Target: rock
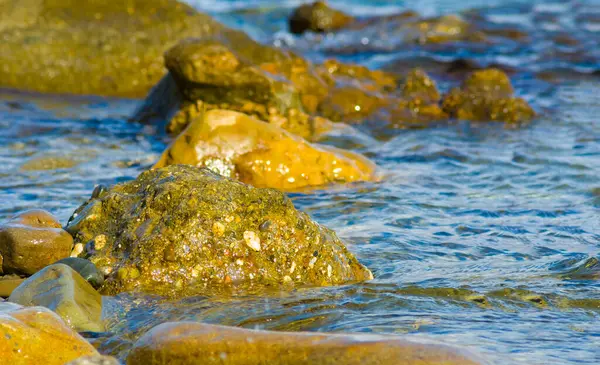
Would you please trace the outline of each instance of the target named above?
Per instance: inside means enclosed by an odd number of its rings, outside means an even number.
[[[487,39],[486,34],[497,35],[498,31],[493,32],[471,23],[460,16],[450,14],[431,18],[422,18],[415,12],[407,11],[396,14],[382,16],[355,18],[338,10],[332,9],[324,1],[318,1],[311,4],[304,4],[298,7],[291,15],[289,19],[290,32],[300,34],[307,31],[320,32],[349,31],[360,32],[374,42],[368,42],[364,45],[368,47],[368,43],[390,43],[383,40],[393,40],[390,42],[430,44],[446,43],[460,41],[481,42]],[[357,34],[352,34],[349,39],[357,38]]]
[[[127,358],[127,365],[158,365],[174,363],[181,365],[194,364],[266,364],[323,365],[328,364],[351,365],[397,365],[476,365],[476,361],[457,351],[442,345],[430,345],[407,341],[395,336],[385,336],[361,334],[345,334],[261,331],[191,322],[171,322],[156,326],[137,341]]]
[[[463,83],[460,88],[454,88],[444,97],[442,108],[453,118],[476,121],[503,121],[507,123],[520,123],[530,121],[536,114],[524,99],[515,97],[513,88],[508,77],[504,72],[493,68],[473,72]]]
[[[4,276],[0,276],[0,297],[9,297],[10,295],[25,279],[19,277],[15,275],[8,275]]]
[[[30,210],[19,214],[0,226],[0,254],[3,258],[2,270],[7,274],[13,273],[18,274],[31,275],[48,265],[53,263],[62,258],[69,257],[73,244],[72,237],[62,229],[60,224],[54,216],[44,210]]]
[[[132,120],[148,123],[157,120],[170,120],[167,126],[167,132],[172,135],[176,135],[201,112],[212,109],[229,109],[249,114],[306,138],[313,135],[315,121],[308,115],[327,94],[327,86],[315,73],[310,63],[294,54],[256,43],[244,34],[231,32],[220,36],[189,39],[181,42],[165,54],[165,64],[170,73],[150,93],[145,102],[134,115]]]
[[[240,287],[279,285],[284,282],[315,285],[332,285],[372,279],[372,275],[344,246],[334,232],[315,223],[307,215],[296,210],[290,200],[282,193],[274,190],[254,188],[218,175],[207,170],[187,165],[173,165],[143,172],[136,180],[115,185],[99,198],[91,199],[75,211],[66,228],[79,242],[87,242],[102,236],[105,244],[97,248],[88,258],[107,276],[101,292],[108,295],[134,290],[167,295],[191,295],[218,289],[234,284]],[[250,232],[260,241],[249,246],[245,240],[252,239]]]
[[[56,156],[52,157],[45,157],[38,157],[31,159],[27,161],[21,165],[20,169],[24,171],[42,171],[47,170],[66,169],[71,168],[79,164],[73,159],[66,157],[60,157]]]
[[[120,362],[116,358],[108,356],[96,355],[87,356],[81,357],[66,364],[67,365],[120,365]]]
[[[323,1],[318,1],[311,4],[304,4],[297,8],[292,14],[289,20],[289,28],[291,33],[300,34],[306,31],[323,32],[330,32],[344,27],[353,21],[352,17],[340,11],[331,8]]]
[[[87,0],[1,0],[0,5],[0,64],[0,86],[41,92],[87,94],[128,97],[143,97],[148,91],[165,73],[162,62],[162,54],[180,40],[193,36],[197,37],[229,31],[207,15],[199,13],[189,6],[175,0],[143,0],[119,1]]]
[[[62,365],[81,356],[98,354],[96,350],[78,334],[65,325],[58,315],[43,307],[34,307],[24,308],[19,305],[4,301],[0,306],[0,358],[3,364],[20,365],[33,364],[56,365]]]
[[[80,332],[84,331],[99,332],[103,331],[104,327],[101,320],[102,299],[99,293],[82,277],[75,271],[65,264],[54,264],[45,268],[26,280],[12,292],[7,301],[27,306],[42,306],[52,310],[62,317],[65,322],[72,328]]]
[[[101,287],[104,282],[104,277],[102,273],[97,269],[95,265],[88,260],[82,258],[76,257],[67,257],[69,258],[62,259],[56,262],[56,264],[62,264],[66,265],[70,267],[83,277],[93,288],[97,289]]]
[[[237,112],[222,110],[210,110],[193,120],[186,130],[179,135],[163,154],[155,168],[176,164],[188,164],[200,167],[206,167],[224,176],[234,178],[256,187],[267,187],[285,190],[290,190],[333,183],[343,183],[357,181],[367,181],[376,179],[374,164],[361,155],[327,146],[313,145],[272,124],[266,123]]]

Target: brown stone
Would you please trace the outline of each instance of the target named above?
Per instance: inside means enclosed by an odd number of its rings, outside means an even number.
[[[85,355],[93,355],[98,353],[93,346],[72,330],[61,320],[59,316],[48,309],[41,307],[29,307],[25,308],[19,305],[4,301],[0,306],[0,357],[2,364],[19,365],[39,364],[50,365],[63,365],[72,360]]]
[[[191,322],[173,322],[159,325],[148,332],[136,342],[127,359],[127,365],[154,365],[173,364],[180,365],[205,364],[234,365],[241,364],[300,365],[468,365],[474,365],[478,362],[461,353],[446,346],[423,344],[408,341],[398,337],[358,334],[345,334],[261,331]]]
[[[49,213],[41,210],[29,210],[14,217],[0,227],[0,254],[3,258],[2,270],[7,274],[18,274],[31,275],[44,267],[70,255],[73,244],[73,239],[67,232],[62,229],[58,220]]]

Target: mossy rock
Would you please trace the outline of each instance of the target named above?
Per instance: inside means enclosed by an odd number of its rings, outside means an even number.
[[[507,75],[501,70],[491,68],[474,72],[468,77],[459,88],[454,88],[443,98],[442,107],[451,117],[464,120],[479,121],[500,121],[517,124],[530,121],[535,115],[534,111],[525,100],[514,96],[514,90]]]
[[[102,245],[97,245],[88,258],[108,276],[100,292],[107,294],[136,290],[167,295],[192,295],[234,285],[243,288],[271,285],[332,285],[371,279],[372,275],[345,247],[334,232],[315,223],[307,215],[296,210],[290,200],[282,193],[275,190],[254,188],[218,175],[208,170],[186,165],[173,165],[142,173],[136,180],[116,185],[100,196],[93,198],[77,209],[66,228],[78,242],[86,242],[102,236]]]
[[[164,76],[163,53],[182,39],[193,36],[200,37],[225,31],[224,27],[207,15],[199,13],[189,6],[174,0],[138,0],[116,1],[92,0],[0,0],[0,75],[0,86],[34,91],[54,93],[91,94],[125,97],[142,97]]]

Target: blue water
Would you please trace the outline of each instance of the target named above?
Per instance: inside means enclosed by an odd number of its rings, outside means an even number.
[[[526,46],[500,42],[480,52],[466,44],[434,47],[408,45],[393,39],[386,45],[372,28],[360,36],[350,31],[324,37],[309,35],[294,38],[286,31],[286,17],[299,1],[197,1],[193,4],[231,26],[243,29],[263,43],[290,47],[314,60],[335,57],[393,71],[410,62],[423,62],[444,89],[454,84],[456,78],[441,71],[445,62],[465,58],[485,65],[495,63],[509,68],[517,93],[531,102],[540,115],[531,125],[513,130],[499,124],[445,123],[427,130],[400,130],[379,140],[366,132],[353,147],[371,157],[387,174],[382,182],[328,188],[317,192],[291,195],[297,207],[311,214],[319,222],[335,229],[362,261],[374,271],[375,281],[336,288],[302,289],[256,297],[218,298],[190,298],[175,302],[126,295],[106,300],[111,333],[96,340],[102,350],[123,356],[133,340],[151,326],[169,320],[190,319],[256,328],[293,330],[385,333],[438,340],[477,352],[495,364],[600,364],[600,25],[600,1],[452,1],[448,0],[390,1],[330,1],[334,5],[365,17],[411,8],[430,16],[489,6],[476,12],[489,23],[520,28],[533,39]],[[110,184],[133,178],[153,164],[166,145],[151,128],[125,122],[139,101],[81,97],[52,97],[0,91],[0,219],[26,208],[45,208],[65,220],[99,183]],[[77,163],[73,168],[30,172],[19,170],[29,158],[64,155]],[[552,40],[560,32],[576,40],[569,46]],[[366,33],[370,38],[366,46],[361,41]],[[344,52],[352,46],[356,52]]]

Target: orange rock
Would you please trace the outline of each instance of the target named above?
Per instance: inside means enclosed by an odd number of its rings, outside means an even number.
[[[155,327],[138,340],[127,359],[127,365],[158,365],[167,364],[188,365],[201,363],[207,365],[215,364],[224,365],[251,364],[288,365],[359,365],[475,365],[477,362],[462,354],[445,346],[421,344],[407,341],[394,336],[338,334],[321,333],[260,331],[192,322],[171,322]]]
[[[98,354],[96,350],[78,334],[66,326],[59,316],[44,307],[29,307],[25,308],[9,302],[2,302],[0,306],[0,359],[2,364],[19,365],[33,364],[56,365],[62,365],[81,356]]]
[[[236,178],[255,187],[268,187],[289,190],[338,182],[343,183],[376,179],[375,165],[362,155],[327,146],[312,144],[274,125],[257,120],[244,114],[226,110],[210,110],[192,121],[185,131],[180,134],[164,153],[155,168],[176,164],[187,164],[209,168],[225,176]]]

